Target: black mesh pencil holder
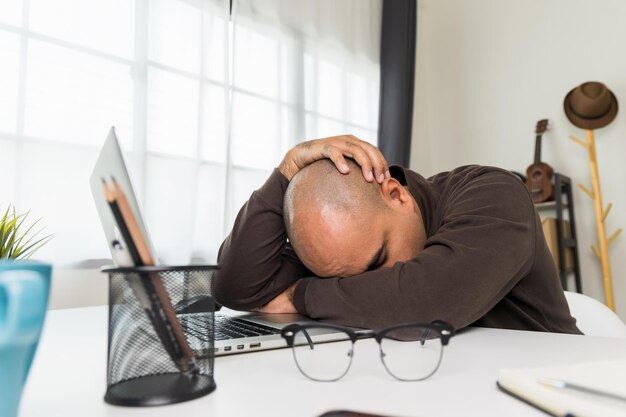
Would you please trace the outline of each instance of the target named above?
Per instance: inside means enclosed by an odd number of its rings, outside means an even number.
[[[104,268],[103,272],[109,273],[109,313],[107,379],[107,388],[104,401],[111,404],[129,406],[149,406],[169,404],[194,399],[210,393],[216,388],[214,377],[214,320],[215,302],[213,296],[213,281],[217,266],[209,265],[193,265],[189,266],[164,266],[121,268]]]

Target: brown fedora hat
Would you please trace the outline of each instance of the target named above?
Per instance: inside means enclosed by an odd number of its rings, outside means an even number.
[[[617,114],[618,108],[618,103],[614,94],[602,83],[593,81],[586,82],[571,90],[564,99],[564,108],[566,115],[572,124],[583,129],[599,129],[611,123]]]

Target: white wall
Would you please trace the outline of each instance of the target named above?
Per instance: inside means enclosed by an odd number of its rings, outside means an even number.
[[[587,152],[567,138],[572,133],[584,140],[584,132],[570,124],[563,111],[563,100],[568,91],[583,82],[593,80],[604,82],[624,105],[611,125],[596,131],[597,152],[604,203],[613,202],[614,207],[607,220],[608,235],[619,227],[626,226],[626,84],[626,1],[613,0],[418,0],[416,90],[411,167],[425,176],[465,164],[493,165],[523,172],[533,161],[535,123],[546,116],[553,122],[553,129],[544,135],[542,159],[561,173],[570,176],[575,184],[581,182],[591,188]],[[589,246],[596,243],[595,219],[591,200],[576,188],[575,203],[584,293],[604,301],[600,265]],[[626,320],[626,232],[610,247],[617,313]]]
[[[97,269],[62,267],[54,266],[53,272],[49,305],[49,309],[69,308],[73,308],[108,304],[108,275]]]

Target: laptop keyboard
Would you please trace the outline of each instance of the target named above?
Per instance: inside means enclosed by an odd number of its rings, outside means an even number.
[[[280,330],[278,329],[249,321],[227,316],[222,314],[215,314],[215,340],[219,340],[234,339],[238,338],[260,336],[280,333]]]
[[[267,335],[280,333],[279,329],[230,316],[218,313],[215,313],[215,341]],[[201,340],[206,341],[208,335],[206,334],[207,325],[206,321],[209,316],[205,314],[199,314],[185,314],[183,319],[181,316],[181,323],[186,329],[188,333]]]

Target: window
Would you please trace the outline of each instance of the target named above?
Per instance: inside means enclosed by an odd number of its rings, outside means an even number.
[[[136,193],[159,258],[168,263],[214,262],[220,243],[229,230],[237,212],[253,190],[260,186],[288,149],[303,139],[351,132],[375,143],[378,117],[378,44],[381,10],[380,1],[341,0],[342,8],[327,2],[246,0],[234,1],[232,19],[228,0],[4,0],[0,5],[0,127],[0,166],[5,167],[0,185],[0,208],[14,203],[19,211],[31,210],[33,218],[41,218],[55,238],[36,257],[63,264],[110,257],[87,183],[100,147],[111,125],[117,128]]]

